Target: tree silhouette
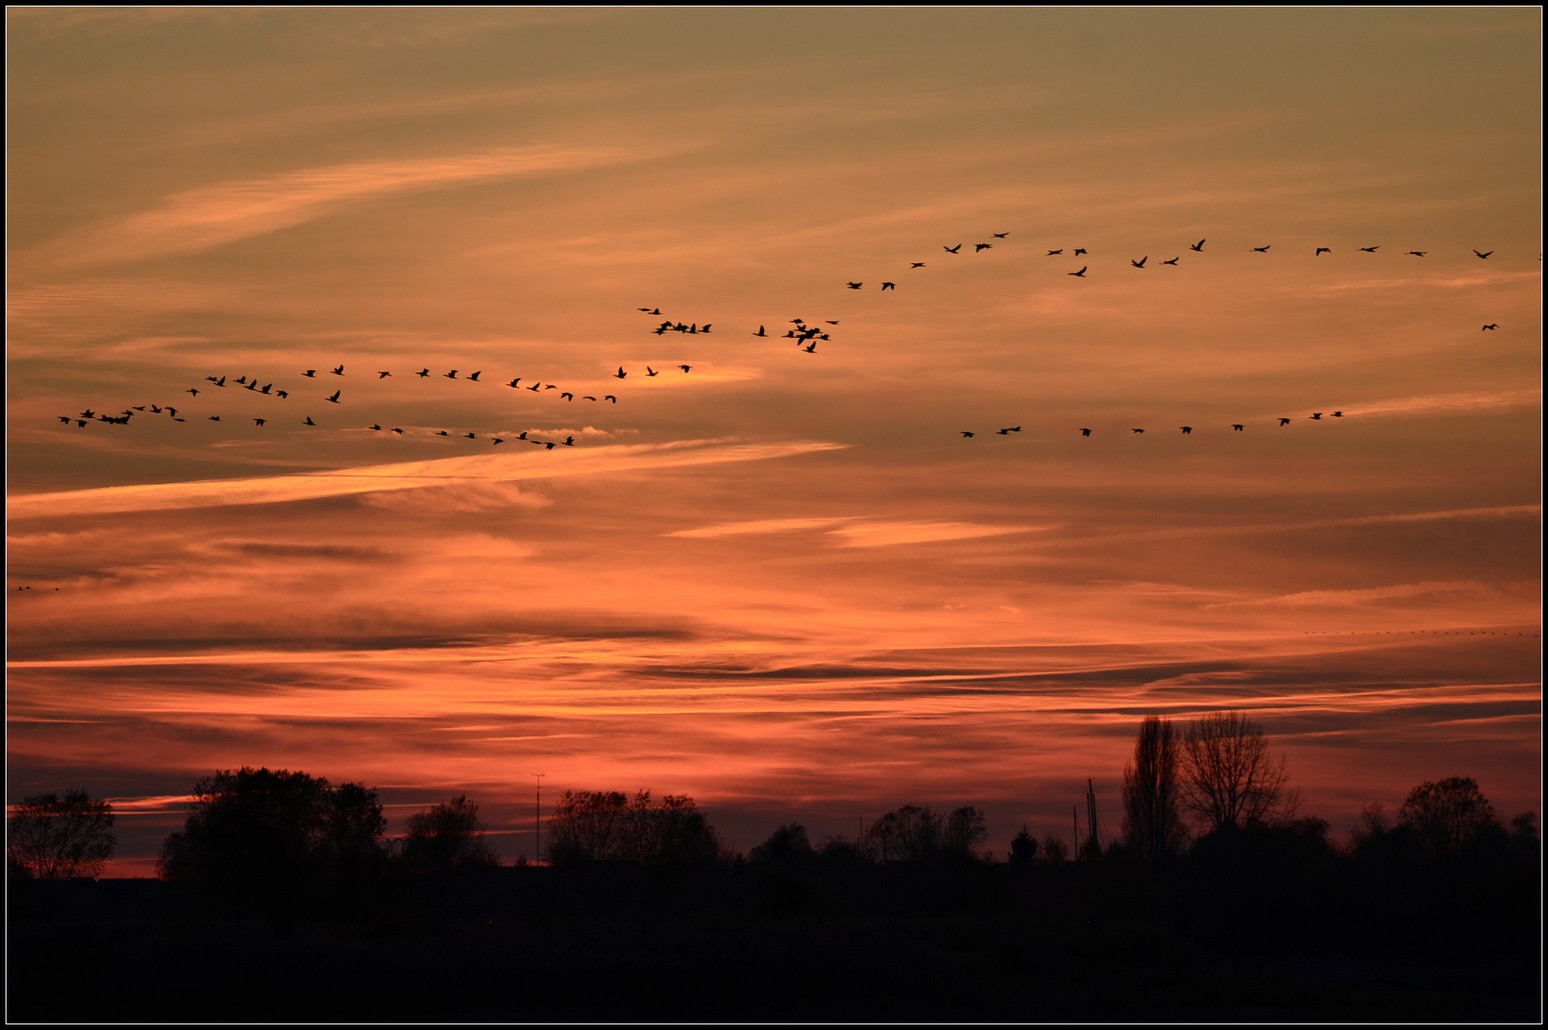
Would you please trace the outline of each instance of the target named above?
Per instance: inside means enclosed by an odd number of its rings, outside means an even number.
[[[1009,855],[1010,864],[1018,866],[1027,866],[1032,864],[1036,857],[1038,849],[1038,842],[1031,834],[1025,825],[1012,840]]]
[[[1417,834],[1421,847],[1426,853],[1436,856],[1458,855],[1485,835],[1503,830],[1492,806],[1472,777],[1449,777],[1436,782],[1427,781],[1412,789],[1399,810],[1399,825],[1409,828]]]
[[[765,842],[754,847],[749,854],[749,860],[755,863],[786,864],[808,862],[815,858],[816,852],[811,843],[806,829],[801,823],[791,823],[779,826]]]
[[[70,788],[62,795],[48,793],[29,796],[7,814],[8,875],[19,878],[64,879],[79,877],[97,877],[115,849],[114,818],[109,802],[92,800],[84,789]]]
[[[719,839],[692,798],[686,795],[667,795],[653,804],[649,790],[640,790],[632,798],[618,791],[565,791],[548,820],[548,859],[556,865],[603,861],[630,862],[652,865],[712,864],[719,856]]]
[[[462,794],[447,802],[436,804],[429,809],[411,815],[408,820],[408,830],[402,845],[401,860],[403,867],[411,872],[426,874],[443,874],[471,868],[497,866],[498,860],[484,839],[484,827],[478,815],[478,805]]]
[[[243,768],[238,771],[220,771],[197,782],[192,795],[193,805],[182,831],[170,835],[164,842],[157,869],[162,878],[228,886],[291,887],[303,882],[353,877],[378,870],[384,856],[380,842],[386,826],[376,791],[351,782],[333,788],[326,779],[295,771]]]
[[[1300,798],[1288,785],[1288,773],[1283,759],[1276,763],[1271,759],[1267,739],[1259,727],[1240,712],[1213,712],[1189,724],[1180,756],[1182,806],[1198,819],[1205,834],[1229,826],[1238,827],[1292,816]]]
[[[1179,811],[1178,757],[1180,751],[1172,723],[1157,716],[1147,716],[1142,722],[1132,762],[1126,765],[1123,774],[1124,830],[1127,842],[1142,858],[1153,861],[1176,853],[1182,845],[1184,833]]]
[[[985,814],[973,806],[962,806],[943,817],[927,807],[906,805],[880,817],[866,830],[865,847],[875,860],[915,862],[976,859],[980,848],[988,837]]]

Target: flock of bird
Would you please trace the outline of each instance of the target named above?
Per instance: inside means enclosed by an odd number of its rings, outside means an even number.
[[[494,447],[508,442],[533,444],[548,450],[575,446],[575,432],[559,434],[532,429],[509,431],[429,429],[354,420],[342,426],[337,418],[318,421],[322,410],[312,410],[284,420],[301,428],[362,428],[395,436],[418,435],[486,441]],[[100,413],[88,408],[75,415],[59,415],[58,422],[82,429],[93,422],[127,426],[138,413],[161,415],[181,424],[192,418],[213,423],[226,422],[225,412],[196,414],[169,403],[131,405],[117,414]],[[288,401],[298,384],[281,387],[253,376],[207,375],[205,385],[185,388],[191,403],[232,387],[259,396]],[[819,344],[830,340],[840,320],[830,319],[811,323],[796,317],[782,333],[761,324],[751,336],[762,339],[777,338],[792,342],[799,353],[816,354]],[[503,382],[505,387],[565,401],[616,405],[620,398],[614,393],[583,393],[554,384],[517,376]],[[341,381],[347,377],[344,363],[321,369],[309,368],[298,373],[301,380],[327,381],[333,392],[321,391],[320,402],[344,408],[347,397]],[[713,323],[666,318],[651,324],[650,332],[658,337],[673,333],[685,336],[710,336]],[[485,383],[483,369],[434,371],[425,366],[402,376],[423,380],[434,378],[476,384]],[[619,366],[608,377],[619,380],[654,379],[665,372],[647,363],[642,369]],[[962,439],[972,439],[980,435],[1009,436],[1023,432],[1019,424],[991,431],[959,430]],[[1088,259],[1079,267],[1066,275],[1085,279],[1092,266],[1086,247],[1073,247],[1069,256]],[[973,253],[981,254],[1008,240],[1010,231],[990,233],[990,240],[973,244]],[[377,368],[361,376],[352,369],[348,374],[375,383],[394,377],[394,371]],[[690,374],[694,366],[689,361],[662,365],[680,375]],[[273,417],[245,416],[259,430],[275,421]],[[954,257],[962,255],[965,244],[940,245],[945,253]],[[1149,255],[1128,259],[1132,269],[1146,270]],[[1204,252],[1208,238],[1187,244],[1187,250],[1196,254]],[[641,306],[637,310],[655,319],[663,314],[658,306]],[[1045,248],[1045,257],[1065,256],[1065,247]],[[865,280],[845,280],[848,290],[863,290]],[[1273,419],[1281,429],[1297,420],[1289,415]],[[1087,426],[1070,428],[1086,439],[1096,430]],[[1313,252],[1314,259],[1333,252],[1329,246],[1317,246]],[[888,279],[880,282],[882,292],[897,290],[897,283]],[[1182,253],[1158,263],[1163,266],[1179,266]],[[1355,247],[1359,253],[1376,254],[1381,245]],[[1487,260],[1495,251],[1472,250],[1477,260]],[[1267,254],[1272,245],[1248,247],[1248,252]],[[1231,432],[1245,432],[1247,422],[1230,423]],[[909,261],[909,270],[924,269],[927,261]],[[1403,256],[1426,257],[1429,251],[1409,250]],[[1321,422],[1324,412],[1312,412],[1305,420]],[[1129,427],[1130,435],[1145,434],[1149,427]],[[1184,436],[1193,434],[1193,425],[1176,427]],[[1482,325],[1484,331],[1499,330],[1497,322]],[[1331,411],[1329,418],[1343,418],[1344,412]]]

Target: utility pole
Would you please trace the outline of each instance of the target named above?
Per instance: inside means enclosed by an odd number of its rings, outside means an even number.
[[[541,780],[545,774],[533,774],[536,778],[534,836],[534,865],[541,865],[541,848],[540,844],[541,824]]]
[[[1088,812],[1088,824],[1090,832],[1089,843],[1089,848],[1093,857],[1100,855],[1100,844],[1097,827],[1098,823],[1096,801],[1092,779],[1088,778],[1088,792],[1087,796]]]

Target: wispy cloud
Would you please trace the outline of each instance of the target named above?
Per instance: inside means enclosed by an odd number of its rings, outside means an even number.
[[[199,252],[316,220],[348,204],[388,196],[595,167],[643,157],[638,150],[550,145],[488,149],[453,155],[360,161],[300,170],[279,175],[219,183],[175,194],[154,209],[80,229],[37,249],[31,260],[75,266]]]
[[[755,443],[698,440],[662,445],[637,445],[568,450],[557,460],[550,452],[462,457],[341,469],[332,472],[102,488],[9,497],[9,515],[14,519],[55,515],[61,512],[108,513],[289,502],[432,487],[463,486],[727,462],[766,460],[840,448],[845,445],[818,441]]]

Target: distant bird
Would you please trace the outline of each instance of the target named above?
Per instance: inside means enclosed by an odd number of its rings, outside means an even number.
[[[334,403],[339,403],[339,399],[342,391],[335,391],[335,393],[327,398],[328,401]]]
[[[1148,255],[1138,260],[1131,260],[1131,265],[1142,270],[1145,266],[1145,264],[1148,260]]]
[[[1179,428],[1184,435],[1191,434],[1192,430],[1192,426],[1183,426]]]
[[[391,376],[391,371],[379,371],[378,373],[379,379],[383,379]]]
[[[1080,430],[1082,437],[1090,437],[1092,433],[1092,429],[1083,427]]]
[[[1008,237],[1008,232],[1004,232],[1000,233],[994,233],[991,235],[995,238],[1003,239]]]
[[[649,366],[646,366],[646,372],[648,377],[654,377],[660,374],[655,370]]]
[[[847,282],[847,287],[854,290],[858,290],[862,288],[863,284],[862,282]]]
[[[435,434],[445,437],[449,437],[449,432],[445,430],[440,430]]]
[[[575,395],[571,392],[562,392],[561,395],[562,398],[568,401],[573,401]]]
[[[1231,424],[1234,431],[1240,432],[1244,431],[1244,424]]]
[[[1313,420],[1319,420],[1323,417],[1321,412],[1315,412],[1309,417]]]
[[[401,435],[405,432],[402,428],[396,427],[391,430],[395,434]]]
[[[498,445],[504,442],[503,438],[495,437],[492,441],[494,445]]]
[[[1079,256],[1088,254],[1086,248],[1075,248],[1073,252],[1072,251],[1073,256]]]
[[[992,248],[992,244],[988,243],[979,243],[975,245],[975,253],[983,251],[983,250]]]
[[[685,374],[689,373],[691,370],[691,365],[683,364],[678,366]]]
[[[1180,256],[1169,260],[1163,260],[1162,264],[1167,265],[1177,265],[1180,259]]]
[[[1136,434],[1143,434],[1146,430],[1142,428],[1133,428],[1131,431]]]
[[[616,396],[612,395],[604,395],[603,399],[609,402],[616,404],[617,400]]]
[[[303,375],[306,377],[315,377],[316,371],[315,369],[309,369],[304,371]]]
[[[807,345],[803,350],[808,353],[814,353],[818,342],[814,340]],[[825,335],[823,339],[827,338]]]
[[[1494,323],[1490,323],[1482,326],[1482,330],[1486,331],[1495,330],[1499,329],[1498,324]]]
[[[754,335],[758,337],[766,337],[765,325],[760,325],[758,331]]]
[[[1336,410],[1331,413],[1333,417],[1342,417],[1343,414],[1341,410]]]
[[[275,391],[276,396],[282,399],[288,398],[288,392],[282,389]]]
[[[616,373],[615,372],[614,377],[622,379],[626,377],[627,373],[624,369],[620,366]]]
[[[190,388],[185,392],[189,392],[193,396],[197,396],[199,392],[196,388]]]
[[[465,433],[465,438],[472,439],[476,439],[476,434],[472,432]]]
[[[1190,249],[1197,252],[1201,252],[1206,241],[1205,239],[1201,239],[1195,244],[1190,245]]]
[[[1379,244],[1378,246],[1362,247],[1358,249],[1362,252],[1371,253],[1376,252],[1379,248]]]
[[[701,333],[709,333],[711,330],[711,323],[707,323],[697,329]]]
[[[332,369],[332,374],[343,376],[344,372],[344,364]]]
[[[975,436],[975,433],[971,431],[961,431],[962,437],[967,438],[971,438]]]
[[[260,427],[266,424],[266,420],[262,418],[254,418],[255,425]]]
[[[566,440],[562,443],[567,446],[574,446],[574,436],[567,436]]]
[[[881,290],[884,291],[891,289],[895,290],[896,284],[892,282],[886,282],[884,281],[881,285]]]
[[[511,380],[507,385],[511,388],[517,388],[521,377],[516,377]]]
[[[1314,253],[1314,257],[1326,253],[1331,253],[1331,249],[1327,247],[1317,247]]]
[[[369,428],[374,431],[380,431],[383,427],[379,424],[372,424]]]
[[[1268,251],[1271,245],[1264,245],[1266,246],[1252,248],[1253,252],[1265,253]]]
[[[999,435],[1008,435],[1012,431],[1008,428],[1002,428],[997,431]]]
[[[1068,273],[1067,275],[1078,277],[1085,277],[1087,270],[1089,266],[1083,266],[1080,270]]]
[[[468,380],[471,381],[477,382],[481,373],[481,369],[480,371],[476,371],[468,376]]]
[[[953,247],[945,247],[943,244],[943,250],[949,253],[954,254],[958,253],[962,246],[961,242],[959,244]]]
[[[1062,255],[1064,249],[1060,248],[1056,249],[1048,250],[1046,256]]]
[[[1492,250],[1488,252],[1480,252],[1475,249],[1472,252],[1481,259],[1487,259],[1493,252]]]
[[[207,418],[211,421],[215,421],[217,422],[222,421],[221,416],[217,415],[212,415]],[[107,416],[103,416],[104,420],[106,420]]]
[[[423,378],[428,377],[430,373],[428,368],[423,368],[420,372],[416,373],[417,376]]]
[[[1426,256],[1427,252],[1421,251],[1410,251],[1406,254],[1413,256],[1423,257]]]
[[[315,426],[316,424],[310,416],[306,416],[304,420],[304,425],[311,426]]]
[[[455,379],[458,374],[458,370],[453,369],[444,374],[444,377],[449,378]]]
[[[1291,418],[1287,417],[1279,417],[1279,425],[1284,426],[1288,425],[1292,420]]]
[[[910,266],[911,269],[925,267],[925,262],[912,262]]]

